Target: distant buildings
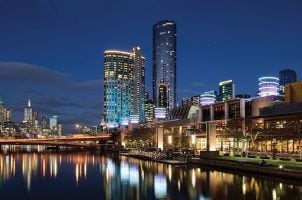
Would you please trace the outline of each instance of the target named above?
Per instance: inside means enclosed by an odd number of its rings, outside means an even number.
[[[157,23],[153,26],[153,101],[156,107],[160,107],[164,104],[162,100],[161,101],[162,95],[159,94],[162,93],[163,86],[164,84],[167,96],[167,104],[165,105],[167,112],[173,109],[176,105],[176,25],[174,21],[165,20]]]
[[[230,100],[235,98],[235,85],[232,80],[229,80],[221,82],[219,84],[219,94],[218,101],[225,101]]]
[[[5,122],[10,122],[11,120],[11,110],[5,107],[5,105],[0,96],[0,124],[7,123]]]
[[[134,47],[131,52],[120,51],[112,50],[104,51],[104,117],[109,127],[117,127],[123,122],[132,118],[138,118],[140,122],[144,122],[144,113],[145,91],[145,58],[141,56],[140,49],[139,47]]]
[[[33,119],[34,121],[33,116],[34,118],[33,113],[33,109],[31,105],[31,100],[29,97],[27,105],[24,109],[24,118],[23,122],[26,123],[33,123]]]
[[[285,88],[284,88],[286,84],[296,82],[297,80],[297,76],[296,72],[292,69],[282,69],[284,70],[280,70],[279,75],[280,94],[284,94],[285,90]]]
[[[153,101],[149,99],[150,100],[145,101],[145,122],[148,123],[153,121],[154,117],[154,106]]]

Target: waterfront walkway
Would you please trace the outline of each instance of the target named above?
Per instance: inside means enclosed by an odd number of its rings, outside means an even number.
[[[161,152],[156,151],[152,152],[141,151],[137,150],[135,150],[125,153],[119,153],[119,155],[132,157],[145,160],[150,160],[154,161],[168,164],[177,165],[187,164],[186,160],[184,159],[171,159],[167,158],[166,154]]]

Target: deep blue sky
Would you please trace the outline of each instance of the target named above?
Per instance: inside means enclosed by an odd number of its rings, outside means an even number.
[[[90,125],[98,123],[102,112],[103,92],[103,51],[107,49],[130,50],[133,45],[141,45],[146,61],[147,87],[151,90],[152,68],[152,25],[160,20],[167,19],[174,20],[177,25],[177,90],[178,102],[182,97],[195,95],[207,90],[218,89],[218,81],[233,79],[236,85],[237,93],[257,94],[257,77],[264,75],[278,75],[279,70],[288,65],[297,71],[299,80],[302,75],[302,0],[240,0],[236,1],[212,0],[189,0],[183,1],[165,0],[27,0],[0,0],[0,95],[8,106],[13,110],[14,121],[22,121],[23,109],[29,96],[31,96],[33,105],[40,113],[49,116],[57,114],[63,123],[72,124],[78,121]]]

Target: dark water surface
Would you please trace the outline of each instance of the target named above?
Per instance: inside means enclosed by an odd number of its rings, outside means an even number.
[[[14,199],[18,200],[27,199],[47,200],[70,199],[74,200],[83,199],[87,200],[118,199],[179,199],[183,200],[188,199],[197,199],[201,200],[208,199],[218,200],[229,199],[233,200],[242,199],[259,199],[263,200],[276,199],[302,199],[302,186],[288,180],[274,180],[270,178],[259,177],[236,174],[228,172],[222,172],[194,166],[185,167],[183,166],[174,166],[148,161],[141,161],[136,159],[102,154],[98,152],[72,151],[55,152],[26,152],[0,153],[0,199]]]

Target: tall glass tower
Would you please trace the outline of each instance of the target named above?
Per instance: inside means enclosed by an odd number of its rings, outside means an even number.
[[[145,80],[145,58],[141,56],[140,49],[139,47],[134,47],[131,52],[119,51],[113,50],[109,50],[104,52],[104,113],[103,115],[105,120],[110,128],[117,127],[121,124],[126,125],[130,118],[139,118],[140,122],[144,120],[144,108]]]
[[[166,86],[167,102],[166,108],[168,112],[173,109],[176,105],[176,25],[174,21],[164,20],[166,21],[161,21],[154,25],[153,26],[153,100],[156,107],[160,107],[160,92],[164,92],[160,90],[161,82]]]
[[[297,75],[295,71],[291,69],[282,69],[284,70],[280,70],[279,75],[279,79],[280,93],[283,94],[284,94],[284,89],[286,84],[294,82],[298,81],[297,80]]]

